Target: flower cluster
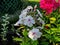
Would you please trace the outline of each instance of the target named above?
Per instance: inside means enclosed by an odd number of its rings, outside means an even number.
[[[13,24],[16,26],[23,25],[27,27],[32,28],[32,29],[33,30],[29,29],[28,37],[32,39],[32,40],[36,40],[41,37],[42,34],[43,33],[38,30],[42,30],[44,26],[45,23],[43,19],[42,20],[43,17],[39,10],[35,8],[38,6],[36,4],[33,11],[33,7],[32,6],[28,6],[27,8],[23,10],[19,16],[19,20],[15,23],[17,24]],[[37,11],[37,15],[36,13]],[[40,26],[37,26],[38,25]]]
[[[34,21],[33,18],[31,16],[27,16],[27,14],[29,12],[30,9],[33,9],[33,7],[29,6],[21,12],[21,14],[20,13],[19,19],[15,25],[18,26],[19,24],[23,24],[29,26],[30,23],[31,25],[35,23],[32,22],[31,21]],[[28,23],[27,22],[28,21]],[[27,18],[28,18],[28,19]],[[26,20],[27,19],[27,20]]]
[[[46,14],[50,14],[53,13],[51,12],[55,10],[59,7],[60,3],[60,0],[58,0],[58,2],[55,0],[41,0],[40,3],[40,8],[41,8],[46,11]]]

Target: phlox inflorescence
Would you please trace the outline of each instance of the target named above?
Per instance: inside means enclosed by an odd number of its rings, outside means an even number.
[[[43,33],[38,30],[42,30],[44,26],[45,23],[43,19],[42,20],[43,16],[39,10],[35,8],[38,6],[36,4],[34,8],[34,10],[32,6],[26,6],[28,7],[24,9],[19,16],[19,20],[13,25],[16,26],[23,25],[29,28],[33,28],[31,29],[29,29],[28,36],[30,38],[33,40],[36,40],[41,37],[42,34]],[[32,15],[28,13],[30,13],[34,14]],[[39,23],[39,26],[36,25]],[[37,12],[37,14],[34,13]],[[41,23],[42,25],[43,26],[40,25]]]

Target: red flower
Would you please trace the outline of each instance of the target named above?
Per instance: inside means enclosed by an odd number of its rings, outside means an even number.
[[[58,3],[54,0],[40,0],[40,8],[41,8],[46,11],[46,14],[50,14],[54,11],[52,10],[56,10],[58,6]]]
[[[58,0],[59,5],[60,7],[60,0]]]

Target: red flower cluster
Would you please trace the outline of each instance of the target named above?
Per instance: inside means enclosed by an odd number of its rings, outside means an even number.
[[[57,9],[60,4],[60,0],[58,0],[58,2],[55,1],[57,0],[40,0],[40,8],[41,8],[46,11],[46,14],[51,14],[52,12],[53,11]]]
[[[60,0],[58,0],[59,4],[60,7]]]

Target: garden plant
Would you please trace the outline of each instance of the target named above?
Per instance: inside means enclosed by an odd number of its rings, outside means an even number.
[[[20,13],[18,14],[18,17],[16,16],[15,17],[17,17],[17,18],[12,18],[12,17],[9,17],[12,16],[12,15],[10,15],[10,12],[8,12],[9,10],[6,10],[7,12],[4,13],[4,12],[1,12],[5,14],[4,16],[1,17],[1,22],[0,22],[0,45],[60,45],[60,0],[39,0],[39,1],[36,0],[38,2],[35,4],[35,3],[33,3],[33,0],[29,0],[29,1],[27,0],[25,2],[27,1],[27,2],[24,8],[24,5],[20,5],[21,8],[20,11],[19,11]],[[10,8],[14,10],[15,13],[13,14],[13,17],[14,15],[17,15],[16,13],[15,10],[17,7],[16,8]],[[11,7],[8,6],[8,9]],[[17,20],[13,22],[13,20]],[[18,7],[18,4],[21,4],[19,3],[17,4]],[[13,19],[13,20],[10,20],[10,19]],[[23,3],[23,1],[21,3]],[[7,13],[6,15],[5,13]],[[5,11],[5,10],[2,10]],[[4,8],[4,9],[6,9]],[[19,1],[18,1],[19,2]],[[31,2],[30,1],[31,1]],[[32,4],[31,3],[32,3]],[[12,4],[13,5],[13,4]],[[5,5],[4,5],[5,6]],[[19,9],[18,9],[19,10]],[[12,13],[13,13],[13,12]],[[10,16],[9,16],[10,15]],[[13,22],[13,23],[12,22]]]

